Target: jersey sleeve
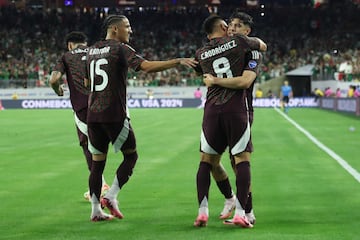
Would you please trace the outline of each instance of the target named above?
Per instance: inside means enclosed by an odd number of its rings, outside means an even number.
[[[57,71],[61,73],[62,74],[66,73],[65,72],[65,63],[64,65],[65,59],[65,55],[61,56],[63,57],[60,57],[56,63],[55,67],[54,67],[53,71]]]
[[[238,34],[240,35],[235,35],[240,41],[244,41],[249,47],[252,50],[260,50],[260,44],[259,40],[255,37],[250,37],[243,35]]]
[[[259,51],[255,50],[252,50],[246,54],[245,61],[246,65],[244,69],[245,70],[249,70],[254,72],[257,74],[259,73],[261,62],[262,64],[262,55]]]
[[[123,49],[128,62],[129,67],[134,70],[137,71],[141,70],[140,69],[140,66],[143,61],[145,61],[145,59],[141,56],[136,53],[135,49],[134,49],[128,45],[127,44],[123,44]]]
[[[204,74],[203,73],[203,71],[199,63],[199,59],[197,52],[195,56],[195,60],[196,62],[197,60],[198,64],[194,67],[193,68],[198,75]]]

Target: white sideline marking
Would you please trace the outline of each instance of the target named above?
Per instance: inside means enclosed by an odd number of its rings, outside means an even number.
[[[309,138],[312,142],[329,155],[335,160],[350,174],[360,183],[360,173],[355,169],[351,166],[342,158],[333,151],[327,147],[312,135],[293,120],[280,110],[277,108],[273,108],[292,124],[300,131]]]

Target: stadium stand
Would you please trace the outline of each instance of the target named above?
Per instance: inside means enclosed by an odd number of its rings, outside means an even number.
[[[191,6],[177,6],[172,8],[158,7],[151,7],[87,8],[60,8],[54,9],[32,8],[18,8],[10,4],[0,7],[0,88],[28,88],[48,86],[47,79],[60,52],[65,51],[63,40],[64,35],[70,31],[77,30],[84,31],[89,37],[90,44],[100,38],[100,27],[102,19],[106,14],[115,13],[125,14],[130,19],[134,34],[130,44],[146,58],[154,60],[193,56],[195,51],[204,41],[204,35],[201,31],[201,23],[209,15],[209,11],[216,11],[222,16],[229,16],[234,6],[219,6],[213,8],[195,5]],[[269,51],[265,55],[265,59],[261,75],[258,81],[262,82],[285,75],[286,72],[309,64],[313,65],[313,79],[326,80],[330,79],[360,81],[360,30],[358,26],[360,19],[360,8],[351,1],[329,1],[329,4],[316,8],[308,4],[296,5],[267,4],[264,8],[245,8],[241,9],[254,17],[256,25],[252,35],[258,36],[267,42]],[[178,69],[155,74],[148,74],[129,72],[129,86],[202,86],[202,79],[193,72],[183,68]],[[351,78],[347,76],[340,79],[343,74],[338,72],[340,64],[345,61],[345,57],[351,56],[352,68]]]

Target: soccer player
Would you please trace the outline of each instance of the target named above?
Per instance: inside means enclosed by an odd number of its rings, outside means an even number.
[[[220,215],[220,219],[225,219],[231,216],[232,213],[235,208],[235,197],[231,188],[228,175],[221,163],[219,166],[213,167],[212,174],[216,182],[218,187],[225,197],[225,202],[224,207]],[[230,17],[229,26],[227,32],[229,36],[240,34],[248,36],[250,34],[253,24],[253,20],[251,16],[243,12],[235,11]],[[254,50],[248,54],[247,58],[245,70],[249,70],[251,64],[255,66],[252,70],[258,74],[259,67],[261,63],[262,55],[258,51]],[[255,82],[256,81],[252,81],[250,87],[246,89],[246,93],[250,125],[251,126],[253,122],[253,114],[254,112],[252,103],[253,101],[253,90]],[[251,186],[250,188],[247,203],[245,207],[245,213],[248,220],[253,224],[255,223],[255,216],[253,211],[252,202],[252,197]],[[234,164],[234,157],[230,154],[231,163],[235,171]],[[261,49],[266,51],[266,48]]]
[[[209,40],[203,47],[197,50],[195,59],[199,61],[199,65],[195,70],[200,73],[207,73],[204,77],[204,81],[208,87],[207,100],[205,104],[200,144],[201,158],[197,174],[197,188],[199,208],[198,216],[193,224],[198,227],[206,226],[208,219],[208,198],[210,183],[210,173],[212,168],[219,165],[222,154],[228,146],[235,159],[236,179],[237,192],[236,193],[236,204],[235,215],[230,223],[248,228],[252,227],[252,224],[247,220],[244,209],[247,201],[250,182],[250,175],[249,152],[251,152],[252,146],[250,139],[250,125],[246,103],[246,93],[245,89],[249,87],[256,77],[256,73],[251,69],[257,66],[252,66],[250,70],[242,71],[245,67],[245,58],[247,54],[251,53],[251,49],[260,50],[260,40],[256,38],[250,38],[241,35],[227,36],[227,24],[221,17],[214,15],[207,18],[204,22],[203,26]]]
[[[288,81],[284,81],[284,85],[282,87],[281,85],[280,95],[281,103],[281,107],[284,111],[287,114],[289,111],[289,99],[293,97],[293,93],[292,88],[289,84]]]
[[[91,170],[92,158],[91,154],[88,149],[87,124],[86,120],[87,116],[87,105],[89,90],[84,86],[85,68],[85,61],[88,48],[87,49],[86,35],[81,32],[74,31],[65,36],[65,41],[68,51],[60,57],[54,69],[51,73],[50,79],[49,81],[52,88],[58,96],[64,96],[63,84],[60,84],[63,74],[66,74],[66,77],[70,93],[70,99],[74,113],[75,122],[79,141],[86,159],[89,171]],[[109,187],[106,183],[105,179],[103,176],[102,192],[105,192]],[[90,200],[89,190],[83,194],[85,199]]]
[[[130,35],[132,32],[129,19],[122,15],[110,15],[104,20],[103,29],[106,34],[105,39],[98,42],[89,48],[87,56],[87,67],[90,84],[90,89],[88,115],[89,149],[93,157],[92,169],[89,178],[89,183],[92,207],[91,218],[92,221],[99,221],[110,220],[114,217],[122,219],[124,215],[120,212],[118,204],[117,196],[121,188],[126,184],[133,172],[133,169],[137,161],[138,157],[134,132],[130,123],[130,118],[126,100],[127,92],[126,87],[128,66],[137,71],[141,70],[147,72],[156,72],[182,65],[190,67],[194,67],[197,62],[190,58],[185,58],[173,59],[165,61],[150,61],[146,60],[137,54],[135,50],[128,45]],[[123,155],[123,159],[116,172],[115,178],[110,188],[100,201],[101,183],[101,176],[104,171],[108,149],[110,141],[114,148],[115,152],[121,151]],[[102,210],[101,206],[109,208],[111,215],[107,214]]]

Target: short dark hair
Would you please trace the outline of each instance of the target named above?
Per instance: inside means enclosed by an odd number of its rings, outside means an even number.
[[[125,15],[110,14],[104,19],[101,30],[102,31],[101,36],[102,39],[105,39],[108,27],[121,21],[122,21],[127,18]]]
[[[236,11],[232,13],[232,16],[231,14],[229,21],[230,19],[230,22],[234,19],[238,18],[239,19],[246,25],[250,26],[248,27],[253,27],[254,23],[253,18],[248,14],[244,12],[242,12],[238,10],[236,10]]]
[[[86,35],[82,32],[76,31],[75,31],[68,33],[65,37],[65,42],[67,46],[69,42],[78,43],[85,43],[87,39]]]
[[[202,26],[203,30],[206,34],[210,34],[214,32],[216,24],[217,23],[223,20],[223,18],[218,15],[211,15],[205,19]]]

